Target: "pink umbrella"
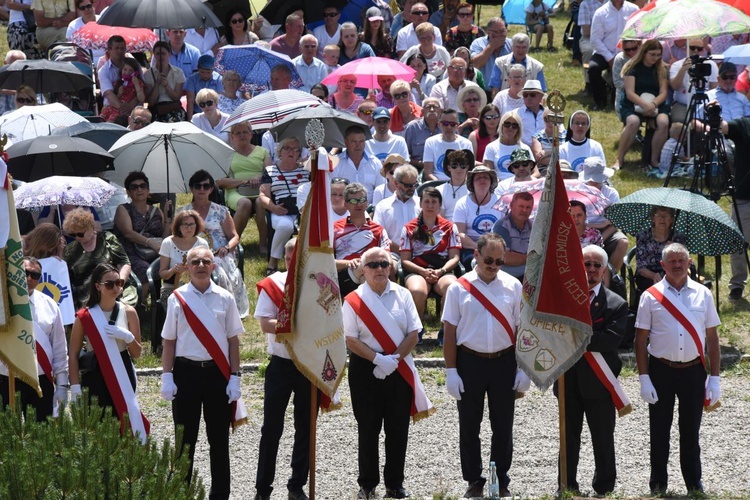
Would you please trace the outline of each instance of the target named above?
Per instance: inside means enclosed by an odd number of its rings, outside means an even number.
[[[71,35],[71,41],[82,48],[94,50],[106,50],[107,42],[112,35],[120,35],[125,39],[127,52],[145,52],[151,50],[158,37],[152,30],[144,28],[131,28],[116,26],[101,25],[94,22],[91,22],[86,24]]]
[[[379,57],[366,57],[368,58],[357,59],[346,64],[334,71],[321,81],[324,84],[337,84],[339,77],[354,75],[357,80],[356,87],[370,89],[381,89],[377,81],[377,76],[393,76],[397,79],[402,79],[407,81],[411,81],[415,75],[416,71],[410,67],[398,61],[392,59]]]
[[[588,185],[578,180],[564,180],[568,197],[570,201],[577,200],[583,203],[586,207],[587,215],[602,215],[611,202],[596,188]],[[534,197],[534,206],[531,215],[532,220],[536,215],[536,213],[544,185],[544,179],[542,178],[527,182],[519,182],[512,185],[509,190],[502,195],[494,208],[504,213],[508,212],[514,194],[518,192],[528,192]]]

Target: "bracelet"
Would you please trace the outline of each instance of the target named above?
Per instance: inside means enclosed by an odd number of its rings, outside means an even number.
[[[231,376],[232,375],[240,377],[241,375],[241,371],[236,371],[238,372],[231,372]]]

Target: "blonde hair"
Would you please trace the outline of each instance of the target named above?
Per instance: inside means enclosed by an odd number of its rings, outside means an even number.
[[[397,94],[399,90],[410,92],[411,88],[410,84],[404,80],[395,80],[390,86],[389,90],[391,95]]]
[[[434,25],[429,22],[423,22],[416,26],[414,30],[418,37],[419,35],[427,34],[434,35]]]
[[[500,120],[498,127],[498,131],[500,135],[500,140],[502,140],[502,132],[501,132],[505,122],[510,119],[513,119],[518,125],[515,144],[521,145],[523,134],[523,126],[521,118],[517,112],[517,110],[513,110],[507,112],[503,114]]]
[[[197,104],[207,99],[210,100],[214,100],[215,105],[218,105],[219,96],[218,94],[214,89],[204,88],[197,92],[195,99]]]

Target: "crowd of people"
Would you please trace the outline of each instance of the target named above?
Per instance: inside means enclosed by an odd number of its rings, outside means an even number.
[[[243,78],[235,72],[217,73],[215,55],[224,44],[261,44],[291,59],[307,92],[363,121],[344,130],[344,149],[331,152],[333,244],[350,358],[349,381],[359,434],[357,498],[374,498],[380,479],[378,437],[385,423],[385,496],[406,498],[404,470],[409,421],[429,416],[435,410],[424,394],[410,352],[425,340],[423,322],[428,296],[440,297],[438,344],[444,348],[447,392],[458,401],[462,471],[469,497],[483,496],[485,485],[479,432],[487,396],[492,432],[489,460],[496,464],[501,495],[509,495],[514,400],[531,386],[514,357],[514,333],[520,321],[521,290],[536,204],[532,183],[546,174],[557,139],[563,176],[598,192],[607,207],[620,199],[613,180],[643,121],[651,128],[648,171],[664,173],[663,150],[679,148],[671,122],[690,99],[687,56],[742,42],[742,37],[668,42],[619,40],[626,17],[638,7],[623,0],[586,0],[574,5],[578,34],[574,56],[585,69],[582,83],[600,110],[612,105],[624,125],[616,164],[609,168],[588,112],[574,109],[566,126],[551,121],[545,100],[552,75],[528,52],[537,52],[546,33],[550,52],[556,50],[549,16],[555,13],[543,0],[528,3],[527,30],[509,37],[505,21],[498,16],[477,27],[473,5],[455,0],[423,3],[405,0],[398,15],[383,1],[363,11],[361,30],[354,22],[339,23],[342,13],[336,5],[325,4],[322,25],[307,31],[303,11],[291,10],[277,33],[265,20],[230,10],[223,31],[166,29],[167,40],[154,43],[150,64],[128,55],[124,38],[113,35],[98,63],[97,82],[104,101],[102,117],[137,130],[154,121],[188,121],[234,148],[228,177],[216,179],[200,170],[189,179],[191,202],[173,212],[170,202],[155,205],[146,175],[134,171],[124,181],[128,200],[116,209],[112,232],[103,230],[97,211],[89,207],[63,207],[24,236],[26,274],[38,324],[49,339],[52,369],[36,414],[46,418],[55,403],[79,398],[84,388],[119,417],[139,411],[132,362],[142,351],[137,309],[148,305],[147,269],[158,260],[160,304],[167,311],[163,327],[150,335],[163,338],[161,396],[172,403],[175,424],[184,426],[182,441],[193,459],[202,410],[211,451],[211,498],[229,498],[229,427],[243,421],[239,364],[241,320],[253,314],[269,341],[256,498],[270,498],[285,410],[294,392],[295,441],[288,498],[306,498],[310,388],[284,345],[275,341],[275,327],[299,215],[310,188],[309,153],[300,138],[256,134],[248,122],[224,130],[228,115],[252,95],[242,92]],[[666,492],[666,460],[675,394],[690,425],[682,428],[681,464],[689,493],[702,491],[698,434],[706,378],[705,351],[711,361],[707,395],[713,404],[719,399],[717,315],[710,293],[686,275],[691,267],[684,236],[674,231],[675,212],[667,207],[653,207],[651,228],[637,234],[636,283],[642,296],[637,313],[635,346],[643,398],[649,405],[652,427],[651,490]],[[574,199],[569,209],[582,246],[595,331],[589,350],[600,353],[616,379],[620,369],[617,350],[626,335],[627,305],[612,283],[628,250],[628,239],[597,207]],[[606,387],[583,358],[568,373],[568,489],[578,491],[576,467],[584,414],[592,433],[596,470],[593,489],[602,496],[615,490],[614,404]],[[8,32],[13,58],[38,57],[36,52],[97,18],[93,1],[53,2],[55,13],[38,1],[5,2],[12,15]],[[733,63],[723,63],[709,79],[710,97],[725,106],[724,132],[745,149],[750,140],[750,102],[731,85],[741,72]],[[66,260],[77,309],[68,349],[59,319],[43,294],[33,292],[47,256]],[[349,61],[375,56],[397,58],[417,72],[411,81],[378,74],[376,89],[358,87],[356,75],[342,72],[332,87],[320,82]],[[240,239],[252,217],[258,228],[260,253],[268,258],[265,280],[250,285],[238,264]],[[281,64],[271,69],[270,90],[290,88],[292,71]],[[747,271],[733,258],[733,299],[741,297]],[[38,102],[33,88],[19,88],[9,109]],[[146,434],[148,421],[130,418],[132,430]],[[744,195],[746,175],[738,170],[738,199]],[[677,302],[680,316],[665,312],[664,301]],[[33,10],[37,28],[31,31],[23,11]],[[257,285],[255,309],[246,289]],[[689,330],[696,345],[682,338]]]

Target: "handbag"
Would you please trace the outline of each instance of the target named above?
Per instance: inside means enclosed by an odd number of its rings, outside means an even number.
[[[27,9],[21,11],[26,25],[29,32],[33,32],[36,28],[36,22],[33,9]]]
[[[148,262],[152,262],[159,257],[159,253],[148,246],[135,243],[134,245],[137,255],[142,259]],[[157,207],[152,207],[148,218],[142,229],[139,233],[142,236],[143,232],[154,215]],[[158,240],[163,240],[160,238],[154,238]]]

